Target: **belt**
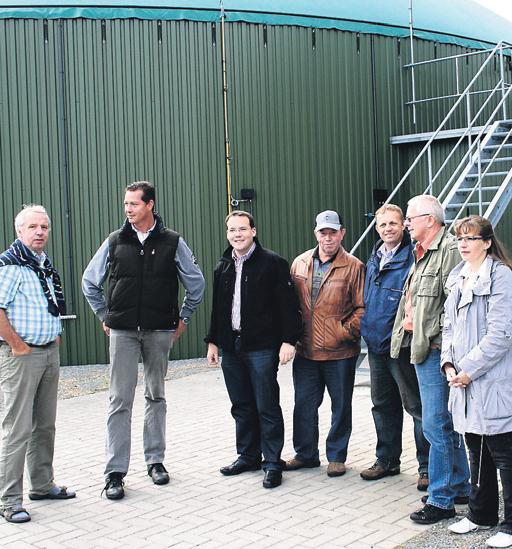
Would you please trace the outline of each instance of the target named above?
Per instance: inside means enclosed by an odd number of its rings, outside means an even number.
[[[52,341],[45,344],[40,345],[29,343],[27,343],[28,346],[32,348],[46,348],[50,346],[51,344],[55,342],[55,340],[52,340]],[[1,340],[3,341],[0,341],[0,346],[7,345],[8,345],[6,341],[5,340]]]
[[[27,343],[28,346],[32,348],[46,348],[48,347],[56,341],[54,340],[53,340],[49,342],[48,343],[39,345],[37,344]]]

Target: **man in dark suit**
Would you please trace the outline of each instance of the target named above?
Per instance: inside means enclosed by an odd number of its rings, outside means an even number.
[[[265,472],[263,483],[264,488],[273,488],[281,484],[283,463],[280,458],[284,440],[284,423],[279,401],[278,366],[292,360],[301,331],[301,320],[298,302],[290,276],[288,262],[275,253],[262,247],[257,240],[254,220],[251,214],[241,211],[234,211],[226,217],[227,237],[230,245],[221,258],[215,270],[211,322],[206,341],[208,345],[207,359],[210,364],[218,363],[220,346],[223,352],[222,368],[227,389],[232,405],[231,413],[236,423],[236,437],[238,457],[232,464],[219,469],[223,475],[234,475],[263,468]]]

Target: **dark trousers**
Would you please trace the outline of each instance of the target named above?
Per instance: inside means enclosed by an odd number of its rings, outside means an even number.
[[[466,433],[465,438],[469,452],[471,476],[471,488],[468,518],[476,524],[481,525],[495,526],[498,522],[499,496],[497,474],[499,468],[503,491],[504,507],[504,519],[500,526],[500,531],[512,535],[512,432],[490,436]]]
[[[345,462],[352,428],[352,398],[357,357],[339,360],[315,361],[296,355],[293,364],[293,377],[295,393],[295,403],[293,419],[293,443],[297,459],[305,463],[313,464],[319,462],[318,441],[319,437],[318,418],[318,410],[323,400],[324,391],[326,387],[331,399],[331,427],[326,442],[326,454],[329,462]]]
[[[422,412],[420,395],[417,378],[414,366],[410,364],[410,348],[402,348],[398,359],[391,358],[389,354],[377,354],[369,352],[368,357],[370,367],[372,410],[377,436],[376,455],[377,461],[382,467],[389,469],[399,467],[402,450],[403,408],[412,416],[414,423],[414,434],[416,446],[416,455],[419,466],[419,472],[428,472],[428,458],[430,446],[423,433],[422,424]]]
[[[235,341],[235,351],[223,351],[222,369],[227,390],[232,404],[231,413],[236,423],[236,445],[240,459],[250,464],[260,463],[262,452],[264,460],[262,465],[264,470],[282,469],[281,454],[284,442],[284,425],[282,412],[279,402],[280,393],[277,378],[279,359],[277,349],[250,351],[242,351],[239,338]]]

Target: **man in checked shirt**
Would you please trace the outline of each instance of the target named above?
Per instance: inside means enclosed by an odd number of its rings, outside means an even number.
[[[29,500],[75,498],[75,491],[54,484],[52,463],[54,451],[56,408],[60,361],[59,356],[60,335],[62,330],[60,315],[65,313],[65,303],[59,276],[44,251],[50,231],[50,220],[46,211],[41,205],[26,206],[15,218],[15,227],[18,239],[0,256],[0,383],[4,396],[4,415],[2,423],[2,442],[0,454],[0,513],[8,522],[19,523],[30,521],[30,514],[22,507],[23,475],[26,456],[30,483]]]
[[[229,476],[264,468],[263,488],[274,488],[281,484],[283,463],[280,458],[284,439],[284,423],[279,401],[278,366],[292,360],[301,331],[301,320],[298,301],[291,280],[287,261],[272,251],[261,247],[256,237],[256,229],[252,215],[243,211],[234,211],[226,217],[227,237],[230,245],[221,258],[214,272],[213,302],[210,329],[205,340],[208,344],[207,357],[209,364],[218,364],[220,346],[223,352],[222,369],[227,389],[232,405],[231,412],[236,424],[236,438],[238,458],[231,464],[220,469],[223,475]]]

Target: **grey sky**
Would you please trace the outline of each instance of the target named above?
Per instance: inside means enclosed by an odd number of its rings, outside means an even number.
[[[512,0],[474,0],[477,2],[485,6],[485,7],[512,21]]]

